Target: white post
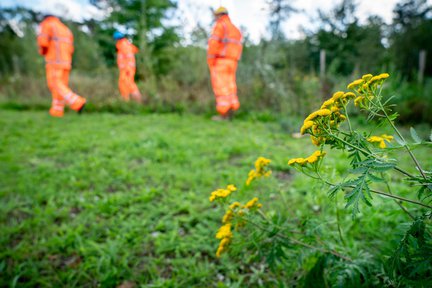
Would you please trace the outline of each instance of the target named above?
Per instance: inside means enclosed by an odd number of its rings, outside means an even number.
[[[325,78],[326,64],[326,51],[323,49],[321,49],[320,52],[320,78],[323,80]]]
[[[321,49],[320,52],[320,73],[321,91],[321,99],[324,100],[326,99],[326,79],[325,75],[326,71],[326,51],[323,49]]]

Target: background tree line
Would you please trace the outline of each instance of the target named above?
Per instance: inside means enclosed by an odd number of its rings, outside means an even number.
[[[431,121],[432,85],[432,16],[431,7],[426,0],[402,0],[393,8],[393,22],[387,26],[379,16],[371,16],[362,24],[356,16],[357,6],[353,0],[343,0],[328,13],[318,10],[318,18],[310,19],[320,27],[312,31],[305,31],[306,38],[299,40],[289,40],[281,29],[283,22],[295,13],[303,13],[287,0],[272,0],[267,2],[269,15],[268,36],[257,44],[250,41],[247,30],[243,28],[245,36],[244,54],[238,70],[238,82],[244,111],[267,111],[301,116],[307,113],[318,99],[329,96],[330,91],[344,88],[339,84],[365,73],[376,73],[387,71],[392,74],[391,88],[398,91],[397,103],[404,121]],[[80,93],[94,99],[95,104],[103,106],[117,98],[116,78],[115,43],[111,37],[116,28],[125,31],[140,49],[137,60],[137,77],[148,98],[148,106],[158,109],[165,106],[175,110],[212,111],[213,102],[206,63],[205,46],[211,27],[203,27],[198,24],[191,35],[183,35],[182,28],[170,21],[177,16],[178,9],[175,1],[165,0],[91,0],[92,4],[107,16],[99,20],[92,19],[79,22],[63,19],[74,33],[76,50],[73,61],[74,71],[72,82]],[[46,94],[43,59],[36,52],[36,28],[42,17],[41,13],[20,7],[0,9],[0,94],[7,103],[29,101],[33,103]],[[325,79],[319,78],[321,49],[326,51],[326,70]],[[419,56],[425,52],[426,60],[424,70],[425,79],[419,83]],[[96,76],[98,84],[93,83]],[[32,87],[30,93],[27,88]]]

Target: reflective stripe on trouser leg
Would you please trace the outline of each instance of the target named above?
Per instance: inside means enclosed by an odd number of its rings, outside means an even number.
[[[74,110],[79,110],[84,103],[86,102],[84,98],[76,94],[68,87],[69,71],[68,69],[58,68],[47,66],[47,71],[48,85],[51,91],[56,95],[56,99],[63,101],[63,107],[65,103],[70,106]]]
[[[49,111],[51,116],[58,117],[62,117],[64,113],[64,101],[57,88],[57,85],[61,78],[61,70],[57,68],[50,67],[46,67],[46,71],[47,83],[49,89],[52,95],[52,100],[51,107]]]
[[[231,93],[230,95],[231,109],[235,111],[239,109],[240,107],[240,103],[237,95],[236,74],[237,66],[237,62],[235,61],[229,61],[227,64],[229,68],[229,77],[228,82],[227,84]]]

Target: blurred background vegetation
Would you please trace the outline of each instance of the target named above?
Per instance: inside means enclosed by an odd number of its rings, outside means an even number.
[[[342,0],[329,12],[319,11],[317,19],[310,19],[318,24],[315,31],[305,31],[306,38],[298,40],[289,40],[280,28],[283,22],[295,13],[301,13],[287,0],[269,0],[268,5],[269,16],[268,31],[270,36],[256,43],[250,41],[247,30],[243,28],[245,38],[244,53],[237,73],[240,99],[242,103],[242,113],[267,113],[271,118],[280,115],[301,117],[317,107],[322,98],[329,98],[334,91],[345,88],[344,84],[366,73],[388,72],[392,75],[387,88],[396,96],[394,100],[402,122],[432,122],[432,8],[426,0],[401,0],[393,9],[393,19],[391,24],[385,24],[381,18],[372,14],[364,24],[355,16],[357,7],[354,0]],[[206,61],[206,43],[211,27],[203,27],[198,23],[191,35],[184,35],[181,28],[170,21],[177,9],[176,1],[166,0],[94,0],[90,2],[107,16],[100,20],[93,19],[76,22],[63,19],[75,34],[75,50],[71,83],[72,88],[90,100],[89,111],[166,111],[214,113],[214,102]],[[22,7],[0,8],[0,97],[2,106],[17,109],[46,109],[50,104],[50,95],[45,82],[43,59],[37,53],[36,40],[37,26],[42,17],[41,13]],[[141,50],[137,57],[137,83],[146,96],[146,105],[141,109],[120,102],[117,87],[117,70],[115,58],[115,45],[111,35],[119,27],[125,29],[132,40]],[[424,70],[420,62],[425,55]]]

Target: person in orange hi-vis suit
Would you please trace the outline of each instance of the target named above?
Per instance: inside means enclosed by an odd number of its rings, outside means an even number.
[[[65,104],[69,106],[71,109],[81,113],[86,103],[86,99],[74,93],[69,87],[69,76],[71,69],[72,56],[74,51],[73,40],[73,36],[70,30],[56,17],[48,14],[40,24],[37,39],[40,54],[45,57],[46,67],[46,74],[48,87],[52,95],[52,104],[49,112],[52,117],[63,117]]]
[[[136,70],[136,66],[135,55],[139,51],[137,47],[130,42],[122,32],[116,31],[112,37],[116,40],[117,58],[117,62],[119,69],[119,89],[121,95],[125,101],[129,101],[130,97],[137,102],[141,102],[142,97],[140,92],[135,82],[134,78]]]
[[[242,49],[242,36],[240,31],[232,23],[230,19],[226,8],[220,6],[214,13],[216,19],[216,23],[208,42],[207,60],[210,72],[212,85],[216,100],[216,109],[220,116],[214,116],[212,120],[224,120],[230,118],[233,112],[239,110],[240,104],[237,93],[236,76],[237,64],[241,57]]]

